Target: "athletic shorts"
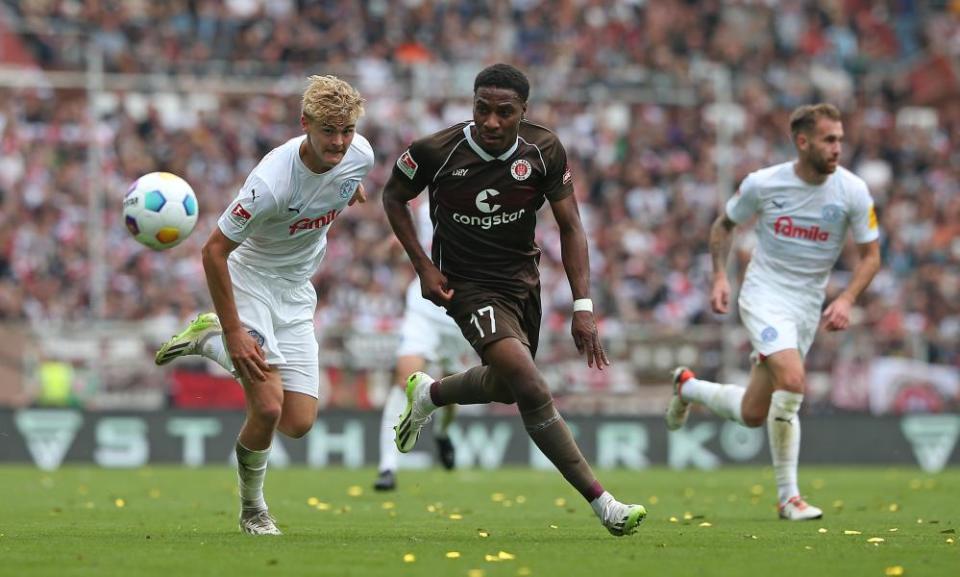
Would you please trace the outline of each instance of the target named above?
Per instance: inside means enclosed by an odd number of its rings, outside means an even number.
[[[455,321],[463,335],[483,360],[483,349],[489,344],[504,338],[513,337],[518,339],[530,349],[532,357],[536,356],[542,314],[539,285],[534,288],[522,290],[507,290],[482,286],[474,283],[449,281],[448,286],[455,291],[452,301],[447,308],[447,314]]]
[[[748,332],[751,343],[760,360],[782,350],[796,349],[804,359],[814,340],[820,321],[820,305],[814,300],[809,298],[806,302],[784,298],[782,293],[746,281],[741,291],[738,301],[741,319]]]
[[[235,299],[239,318],[251,335],[258,341],[266,356],[267,363],[278,368],[284,390],[306,394],[318,399],[319,393],[319,350],[313,319],[317,303],[316,292],[310,281],[294,282],[266,277],[245,266],[228,261]]]
[[[472,349],[461,333],[460,329],[444,310],[421,296],[419,281],[415,279],[408,288],[406,296],[406,306],[400,333],[401,339],[397,352],[397,356],[418,356],[435,365],[444,374],[451,374],[463,371],[476,361]]]

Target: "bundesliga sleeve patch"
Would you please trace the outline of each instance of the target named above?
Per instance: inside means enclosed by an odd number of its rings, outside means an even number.
[[[572,174],[570,168],[568,167],[570,166],[566,167],[562,178],[562,184],[566,184],[570,182],[572,178]]]
[[[242,230],[248,223],[253,216],[244,208],[240,202],[237,203],[230,212],[229,219],[232,224]]]
[[[868,222],[868,228],[871,230],[877,230],[878,226],[877,218],[875,210],[874,205],[871,205],[869,209]]]
[[[417,172],[418,166],[417,162],[412,157],[408,149],[401,155],[397,161],[397,166],[408,178],[412,180]]]

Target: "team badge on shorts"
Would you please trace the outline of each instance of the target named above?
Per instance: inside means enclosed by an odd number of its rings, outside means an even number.
[[[359,184],[359,180],[345,180],[340,186],[338,194],[340,199],[345,200],[350,198],[355,192]]]
[[[841,221],[843,214],[842,208],[837,205],[829,204],[831,205],[825,205],[822,209],[822,217],[824,221],[831,223]]]
[[[256,330],[254,329],[248,329],[248,334],[257,342],[258,346],[263,347],[265,341],[265,337]]]
[[[761,337],[762,341],[766,343],[770,343],[774,341],[778,338],[778,334],[777,330],[773,327],[766,327],[761,333]]]
[[[531,164],[523,159],[518,159],[513,162],[510,171],[514,179],[518,181],[523,181],[530,177],[532,170]]]

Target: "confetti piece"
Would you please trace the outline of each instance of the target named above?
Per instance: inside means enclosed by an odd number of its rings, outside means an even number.
[[[807,550],[811,550],[814,549],[810,546],[805,546],[804,549]]]
[[[844,535],[861,535],[862,533],[861,531],[853,530],[844,530]]]
[[[461,514],[453,513],[449,515],[449,518],[452,520],[459,520],[463,519],[463,516]]]
[[[318,502],[314,507],[318,510],[325,511],[330,509],[331,505],[327,503],[323,502]]]
[[[527,567],[520,567],[517,572],[517,576],[520,577],[526,577],[532,574],[531,570]]]
[[[901,566],[890,566],[885,569],[885,575],[888,577],[898,577],[904,575],[904,568]]]
[[[833,501],[832,506],[836,509],[840,509],[844,507],[844,502],[841,500],[837,500]]]
[[[898,530],[898,528],[890,528],[889,527],[888,532],[897,532]]]
[[[488,532],[483,530],[479,530],[478,532],[478,536],[482,538],[486,538],[489,537],[489,533]]]
[[[699,527],[702,527],[707,528],[712,527],[712,524],[708,522],[703,522],[699,524]]]
[[[484,577],[485,574],[483,570],[479,569],[472,569],[467,572],[468,577]]]
[[[411,553],[404,554],[403,561],[403,562],[408,563],[412,563],[416,561],[416,559],[415,555]]]
[[[672,515],[669,519],[669,522],[673,523],[677,523],[678,521],[677,517],[673,516]]]
[[[893,503],[889,505],[888,510],[891,512],[897,512],[899,509],[899,505],[895,503]]]
[[[922,518],[918,518],[916,521],[917,524],[923,524],[923,522],[924,522]]]
[[[356,485],[348,487],[347,494],[352,497],[357,497],[363,495],[363,489],[359,486]]]
[[[555,506],[560,507],[564,507],[566,504],[566,500],[563,498],[556,498],[554,502]]]
[[[692,513],[688,512],[685,512],[683,515],[683,519],[687,521],[694,519]]]
[[[520,495],[515,498],[515,502],[518,504],[522,504],[526,502],[526,497],[522,495]]]
[[[382,503],[381,507],[386,510],[394,509],[395,507],[395,503],[391,501],[386,501]]]
[[[829,529],[825,528],[822,527],[818,529],[818,533],[823,534],[827,533]]]
[[[499,502],[504,500],[506,496],[502,493],[496,492],[498,493],[493,493],[491,496],[491,500],[495,502]]]
[[[437,508],[433,505],[432,504],[427,506],[427,511],[431,513],[433,513],[437,511]]]
[[[496,555],[486,554],[484,558],[486,562],[498,562],[501,560]]]
[[[456,551],[450,551],[445,554],[446,558],[451,559],[457,559],[461,556],[460,552]]]
[[[873,538],[866,539],[868,543],[881,543],[886,542],[884,538],[877,537],[873,537]]]
[[[115,499],[114,503],[117,508],[122,508],[125,506],[125,502],[123,498],[119,498]]]
[[[514,560],[516,557],[512,554],[501,550],[501,551],[498,552],[498,557],[502,560]]]
[[[509,500],[504,500],[501,504],[505,507],[512,507],[513,503],[513,501]]]
[[[549,527],[552,529],[558,529],[558,526],[556,525],[551,524]]]
[[[654,505],[658,504],[659,500],[658,496],[653,495],[648,498],[648,500],[649,504]]]
[[[308,505],[314,507],[319,503],[319,499],[315,497],[312,497],[308,498],[307,503]]]
[[[948,544],[954,544],[955,540],[952,538],[948,538],[944,541]]]
[[[758,496],[763,494],[764,489],[762,485],[756,484],[751,487],[750,492],[753,496]]]
[[[755,535],[752,535],[749,537],[753,540],[757,540],[759,538]]]

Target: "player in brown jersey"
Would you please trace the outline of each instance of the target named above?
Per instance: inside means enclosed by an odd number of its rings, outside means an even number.
[[[560,230],[562,259],[575,300],[572,324],[573,340],[589,366],[601,370],[609,363],[600,341],[589,295],[589,269],[586,237],[582,227],[563,146],[550,130],[524,120],[530,83],[521,71],[503,63],[483,69],[475,78],[473,121],[460,123],[415,142],[401,155],[383,192],[383,203],[392,227],[419,275],[423,296],[446,309],[482,359],[482,365],[437,381],[418,371],[407,382],[407,405],[396,428],[396,443],[401,453],[411,451],[433,409],[450,404],[516,403],[529,436],[569,482],[589,502],[605,527],[616,536],[632,534],[647,514],[643,506],[620,503],[601,487],[557,410],[547,383],[535,364],[541,313],[538,263],[540,251],[535,242],[536,211],[548,200]],[[420,245],[408,203],[427,188],[434,231],[430,258]]]

